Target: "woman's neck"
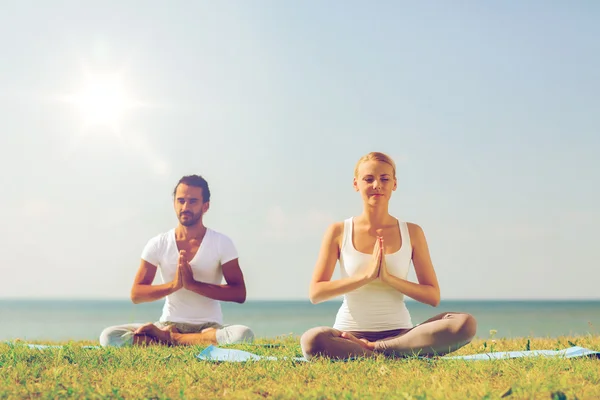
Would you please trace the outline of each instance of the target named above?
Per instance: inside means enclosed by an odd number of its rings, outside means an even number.
[[[387,207],[374,207],[367,205],[364,206],[363,212],[359,218],[361,220],[368,225],[373,227],[382,226],[386,224],[390,217]]]

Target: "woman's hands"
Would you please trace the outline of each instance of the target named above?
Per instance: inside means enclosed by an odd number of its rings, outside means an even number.
[[[382,261],[384,257],[382,245],[382,237],[378,236],[375,243],[372,256],[372,260],[368,265],[365,272],[366,275],[365,278],[368,282],[370,282],[380,277]]]
[[[382,254],[380,268],[380,272],[379,277],[382,282],[389,283],[390,280],[392,275],[390,273],[387,267],[385,256],[385,247],[384,240],[382,236],[379,237],[380,246]]]
[[[384,239],[382,235],[381,230],[377,230],[377,234],[376,241],[374,247],[373,254],[373,258],[366,271],[366,278],[369,282],[379,278],[382,282],[389,283],[391,275],[388,271],[385,256],[385,248]]]

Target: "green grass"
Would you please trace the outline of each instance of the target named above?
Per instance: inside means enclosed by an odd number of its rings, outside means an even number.
[[[391,360],[382,358],[344,362],[320,360],[309,363],[296,363],[290,360],[237,363],[214,363],[197,360],[195,356],[203,347],[96,349],[82,349],[82,345],[96,343],[86,342],[73,342],[60,349],[35,350],[22,346],[0,345],[0,398],[114,398],[152,398],[159,399],[200,398],[205,399],[216,398],[355,399],[383,398],[406,399],[496,399],[503,397],[509,399],[583,399],[600,398],[600,359],[561,359],[544,358],[485,361],[401,359]],[[600,350],[600,335],[552,339],[528,338],[517,339],[476,340],[454,354],[467,354],[509,350],[562,349],[573,344],[596,350]],[[301,356],[298,338],[285,337],[275,340],[258,340],[255,345],[230,346],[259,354],[292,357]],[[274,347],[260,346],[273,343]]]

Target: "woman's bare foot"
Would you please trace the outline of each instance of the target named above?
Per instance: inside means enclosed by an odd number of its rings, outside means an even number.
[[[364,348],[371,351],[374,351],[375,347],[375,342],[370,342],[366,339],[359,339],[352,334],[348,332],[342,332],[341,337],[348,340],[352,341],[360,345]]]

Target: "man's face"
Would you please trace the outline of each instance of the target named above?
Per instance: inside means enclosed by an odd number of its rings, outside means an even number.
[[[203,201],[203,194],[201,188],[184,184],[179,184],[176,190],[174,202],[174,207],[179,221],[181,225],[188,227],[196,225],[201,219],[203,215],[208,209],[209,203]]]

